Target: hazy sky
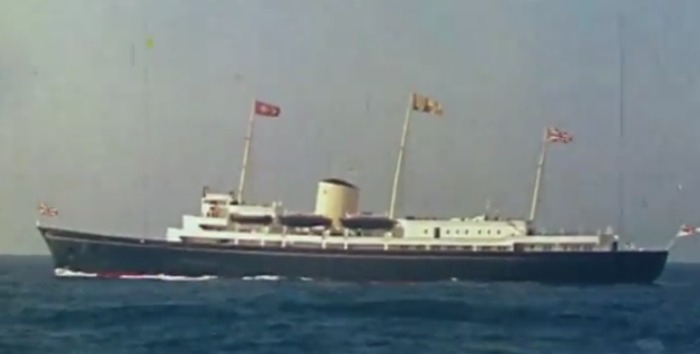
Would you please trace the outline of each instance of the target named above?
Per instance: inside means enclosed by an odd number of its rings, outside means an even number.
[[[203,185],[226,191],[237,188],[246,120],[253,96],[282,107],[282,118],[257,120],[247,194],[255,201],[282,200],[288,208],[313,210],[317,180],[332,176],[346,178],[360,185],[362,210],[387,211],[402,121],[411,89],[441,100],[446,110],[443,119],[414,114],[398,213],[461,216],[482,213],[488,200],[506,216],[527,216],[542,132],[548,123],[574,133],[574,144],[551,147],[537,224],[548,229],[568,228],[594,230],[617,224],[619,210],[617,177],[624,172],[625,206],[624,239],[646,247],[663,246],[683,222],[700,224],[698,201],[700,194],[700,80],[700,2],[693,0],[661,1],[559,0],[337,0],[216,1],[0,0],[0,253],[47,253],[35,227],[37,201],[43,200],[59,209],[61,216],[49,222],[62,226],[111,234],[163,236],[167,226],[178,226],[183,213],[196,212]],[[619,66],[618,15],[623,19],[625,139],[621,143],[619,127]],[[700,239],[682,240],[672,252],[673,260],[700,261]]]

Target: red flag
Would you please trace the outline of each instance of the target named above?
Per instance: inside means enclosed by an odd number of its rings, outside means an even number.
[[[255,114],[257,115],[269,117],[277,117],[280,115],[281,111],[280,107],[267,103],[255,100]]]
[[[568,144],[573,140],[573,136],[569,133],[558,129],[553,127],[548,127],[546,134],[546,141],[548,142]]]

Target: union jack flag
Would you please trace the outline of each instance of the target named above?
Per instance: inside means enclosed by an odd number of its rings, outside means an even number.
[[[700,233],[700,227],[696,227],[685,224],[683,225],[682,225],[677,235],[677,237],[683,237],[690,236],[696,233]]]
[[[553,127],[548,127],[546,134],[546,142],[559,143],[568,144],[573,140],[573,136],[569,133]]]
[[[39,213],[44,216],[53,217],[58,215],[58,210],[55,208],[49,206],[43,202],[40,202],[38,208]]]

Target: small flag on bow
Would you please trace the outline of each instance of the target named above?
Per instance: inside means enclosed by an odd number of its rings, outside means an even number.
[[[677,237],[683,237],[690,236],[692,235],[700,232],[700,227],[695,227],[684,224],[685,225],[682,225],[677,235]]]
[[[40,215],[51,217],[57,216],[58,215],[58,211],[56,208],[50,207],[46,204],[44,202],[40,202],[38,208],[38,212],[39,210]]]

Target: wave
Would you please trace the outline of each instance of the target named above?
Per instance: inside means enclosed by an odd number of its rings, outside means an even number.
[[[242,277],[242,280],[251,281],[249,280],[264,281],[276,281],[283,280],[283,277],[282,277],[275,275],[258,275],[254,276],[246,276]]]
[[[162,274],[135,274],[116,272],[92,273],[77,271],[65,268],[55,268],[54,273],[56,277],[67,278],[92,278],[113,279],[136,280],[150,280],[173,281],[198,281],[218,279],[217,277],[212,275],[196,276],[185,276]],[[274,275],[257,275],[253,276],[244,276],[240,280],[249,281],[278,281],[285,280],[285,277]],[[314,281],[314,279],[302,276],[299,280],[306,282]]]
[[[139,274],[117,273],[89,273],[62,268],[57,268],[53,271],[56,277],[78,278],[101,278],[114,279],[137,280],[149,280],[172,281],[201,281],[217,279],[217,277],[212,275],[196,276],[184,276],[161,274]]]

